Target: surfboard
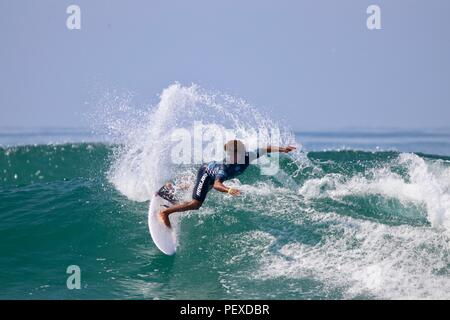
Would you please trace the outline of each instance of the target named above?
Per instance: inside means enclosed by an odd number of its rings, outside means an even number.
[[[172,228],[168,228],[161,220],[158,215],[161,210],[172,205],[169,201],[163,198],[157,193],[153,195],[150,204],[148,214],[148,222],[150,234],[153,241],[158,248],[160,250],[167,255],[171,255],[175,254],[176,250],[177,241],[176,237],[176,233],[174,229],[174,224],[172,224]]]
[[[180,202],[175,190],[175,185],[173,181],[168,181],[154,194],[150,202],[148,217],[149,230],[153,241],[158,248],[164,253],[168,255],[172,255],[176,253],[177,239],[177,223],[172,218],[171,221],[172,228],[168,228],[159,217],[159,213],[164,209]]]

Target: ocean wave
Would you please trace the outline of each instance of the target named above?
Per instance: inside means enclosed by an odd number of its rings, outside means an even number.
[[[184,214],[177,214],[179,248],[175,257],[165,257],[151,242],[147,226],[148,199],[166,179],[179,177],[193,182],[199,163],[175,164],[170,159],[173,142],[170,134],[176,127],[191,132],[193,121],[198,120],[218,134],[229,128],[251,145],[255,143],[255,131],[267,132],[272,128],[280,129],[280,144],[297,143],[294,135],[243,101],[220,93],[207,92],[196,86],[185,87],[176,84],[164,90],[157,105],[136,113],[128,98],[108,96],[101,107],[111,143],[75,143],[0,147],[0,227],[3,246],[0,262],[3,274],[2,283],[5,289],[0,295],[6,298],[191,298],[344,299],[372,298],[395,299],[411,298],[426,299],[448,299],[450,290],[450,162],[448,157],[392,151],[339,150],[318,152],[299,151],[291,155],[267,158],[259,165],[251,166],[238,178],[225,183],[242,190],[242,196],[236,197],[211,191],[202,209]],[[64,267],[77,263],[86,274],[84,288],[77,293],[71,292],[64,287]],[[279,170],[266,175],[264,165],[278,164]],[[271,135],[262,135],[261,143],[268,143]],[[190,199],[190,189],[181,196]]]

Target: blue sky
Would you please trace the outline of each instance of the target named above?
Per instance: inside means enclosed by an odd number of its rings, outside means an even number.
[[[450,112],[450,2],[445,0],[422,0],[370,1],[358,0],[264,1],[258,0],[236,1],[171,1],[43,0],[39,1],[1,0],[0,5],[0,126],[86,126],[83,114],[88,113],[95,98],[105,90],[117,89],[134,92],[136,104],[157,102],[157,94],[175,81],[185,84],[197,83],[205,88],[217,90],[237,96],[266,111],[296,130],[387,127],[406,128],[436,128],[449,126]],[[66,29],[66,7],[75,3],[81,7],[82,30]],[[371,4],[380,5],[382,29],[371,31],[366,28],[366,9]]]

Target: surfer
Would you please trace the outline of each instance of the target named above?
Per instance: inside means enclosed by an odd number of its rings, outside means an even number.
[[[224,148],[225,152],[225,158],[222,163],[214,161],[202,165],[198,171],[197,177],[193,191],[192,200],[184,203],[174,205],[161,211],[159,215],[161,219],[168,228],[172,227],[168,216],[173,213],[199,209],[202,205],[208,192],[213,188],[218,191],[229,194],[233,196],[239,196],[241,192],[237,189],[228,187],[223,184],[224,181],[231,179],[244,172],[252,161],[268,153],[287,153],[296,149],[294,146],[281,147],[269,146],[265,148],[260,148],[255,152],[247,152],[243,143],[239,140],[231,140],[225,144]]]

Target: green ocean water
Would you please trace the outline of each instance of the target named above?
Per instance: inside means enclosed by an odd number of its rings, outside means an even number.
[[[88,115],[89,129],[71,128],[0,128],[0,298],[7,299],[409,299],[450,299],[450,130],[396,130],[378,129],[302,132],[295,133],[273,115],[267,114],[243,100],[217,91],[211,92],[196,85],[186,86],[176,83],[164,89],[155,105],[136,105],[129,94],[109,90]],[[201,210],[171,216],[178,228],[178,247],[175,256],[166,256],[152,243],[147,224],[147,213],[151,196],[168,179],[179,179],[192,183],[199,165],[208,157],[220,159],[213,151],[222,149],[225,142],[235,137],[244,141],[248,149],[270,145],[296,145],[298,150],[287,155],[263,157],[237,178],[225,183],[242,191],[241,197],[234,197],[211,190]],[[76,265],[81,273],[80,289],[69,290],[67,268]],[[179,195],[189,199],[189,192]]]
[[[325,151],[305,153],[301,166],[289,156],[280,157],[280,172],[274,176],[263,175],[258,167],[252,165],[239,179],[230,183],[242,190],[243,197],[234,198],[212,191],[201,210],[177,216],[179,230],[179,245],[175,256],[166,256],[155,247],[148,232],[147,219],[148,201],[134,201],[117,190],[117,180],[111,179],[111,165],[116,159],[118,145],[101,143],[69,143],[63,144],[2,147],[0,153],[0,299],[347,299],[450,298],[450,157],[392,151]],[[81,290],[68,290],[66,268],[75,264],[81,269]]]

